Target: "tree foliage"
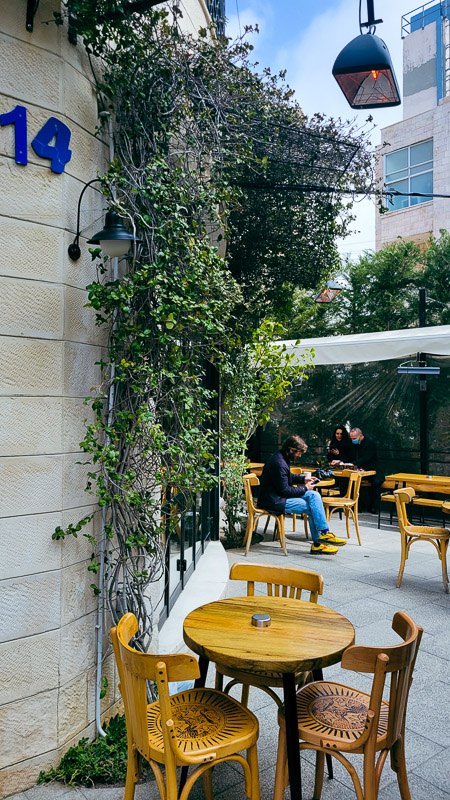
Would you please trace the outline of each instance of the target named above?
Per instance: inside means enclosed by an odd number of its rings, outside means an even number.
[[[194,494],[217,483],[212,468],[216,443],[212,422],[214,394],[205,383],[206,366],[211,363],[226,376],[229,415],[236,420],[243,408],[243,378],[248,377],[249,407],[239,425],[239,453],[243,452],[248,432],[289,386],[286,361],[276,359],[268,343],[269,327],[261,327],[255,340],[251,329],[270,311],[275,317],[295,284],[311,285],[334,253],[334,237],[345,229],[351,210],[328,193],[306,200],[298,194],[269,194],[275,182],[324,180],[328,170],[332,180],[367,185],[372,176],[363,133],[350,130],[331,120],[306,120],[281,75],[255,71],[249,60],[250,47],[240,40],[233,45],[203,28],[196,39],[181,32],[178,6],[135,16],[129,2],[66,0],[72,26],[83,38],[88,50],[101,60],[95,68],[99,101],[113,126],[115,158],[103,180],[103,190],[113,207],[137,230],[141,241],[123,271],[112,277],[106,264],[99,258],[98,277],[88,288],[90,305],[96,310],[98,325],[106,325],[110,332],[107,357],[101,362],[102,384],[89,400],[95,417],[82,444],[90,465],[87,491],[95,495],[104,511],[105,529],[109,538],[107,561],[108,603],[114,620],[129,610],[138,616],[142,647],[147,647],[152,631],[152,607],[145,587],[164,573],[164,547],[176,520],[166,509],[174,492],[188,509]],[[268,230],[264,247],[254,245],[256,229]],[[55,538],[78,533],[84,520],[65,531],[57,529]],[[260,209],[255,187],[262,188]],[[93,556],[92,571],[100,566]]]
[[[447,324],[450,319],[450,288],[449,273],[450,251],[450,234],[442,229],[439,237],[430,236],[428,244],[423,253],[413,241],[399,240],[384,247],[376,252],[366,252],[356,261],[345,264],[337,273],[346,287],[332,304],[311,304],[311,296],[303,290],[297,292],[294,301],[294,313],[288,331],[289,338],[337,335],[417,327],[419,323],[418,287],[427,288],[427,325]]]

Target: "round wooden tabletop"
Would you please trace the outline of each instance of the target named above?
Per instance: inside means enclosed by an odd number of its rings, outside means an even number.
[[[339,662],[344,650],[354,642],[354,628],[346,618],[329,608],[305,601],[277,597],[255,596],[224,599],[199,607],[187,616],[184,623],[184,641],[196,653],[214,662],[244,670],[257,670],[291,673],[321,668]],[[272,619],[269,627],[259,628],[252,625],[252,616],[256,613],[268,613]]]

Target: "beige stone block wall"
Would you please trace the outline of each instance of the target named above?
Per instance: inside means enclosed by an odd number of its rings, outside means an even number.
[[[3,298],[0,326],[0,588],[0,797],[28,788],[36,781],[40,770],[58,763],[64,751],[83,735],[94,736],[97,600],[90,586],[98,580],[88,569],[93,548],[82,533],[99,534],[101,520],[92,496],[84,492],[87,467],[76,462],[87,460],[78,450],[85,431],[84,420],[93,418],[83,400],[100,381],[98,365],[108,333],[95,325],[95,312],[87,307],[87,287],[97,276],[85,241],[103,224],[106,202],[95,184],[85,192],[81,212],[81,259],[71,262],[66,250],[75,235],[78,196],[86,183],[105,171],[108,153],[105,143],[95,135],[98,120],[95,88],[85,51],[68,43],[66,29],[46,23],[61,6],[60,0],[40,0],[32,34],[25,31],[25,1],[3,0],[0,18],[0,115],[20,104],[27,108],[28,165],[14,163],[14,126],[0,127],[0,290]],[[72,156],[62,175],[51,172],[49,160],[38,157],[31,146],[31,140],[51,115],[70,126]],[[57,526],[65,527],[94,512],[94,518],[78,535],[56,542],[51,536]],[[106,715],[114,708],[116,685],[111,654],[105,649],[105,669],[111,688],[101,705]]]

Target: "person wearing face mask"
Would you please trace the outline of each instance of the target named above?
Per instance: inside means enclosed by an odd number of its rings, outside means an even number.
[[[346,429],[343,425],[338,425],[335,429],[328,447],[327,459],[331,463],[336,462],[353,463],[352,459],[353,455],[352,450],[352,443],[349,435]]]
[[[313,490],[317,478],[291,473],[291,463],[307,451],[308,447],[302,438],[296,435],[290,435],[281,446],[281,450],[274,454],[265,465],[260,480],[260,486],[258,498],[258,507],[265,510],[281,513],[302,514],[307,513],[312,539],[310,554],[318,554],[331,555],[336,553],[338,547],[346,545],[346,540],[338,538],[329,530],[322,499],[319,493]]]
[[[350,431],[350,436],[353,448],[352,460],[355,466],[361,469],[370,470],[375,470],[376,474],[367,478],[370,482],[369,499],[369,512],[374,514],[378,513],[376,509],[378,504],[381,491],[381,485],[384,481],[385,477],[378,460],[377,454],[377,450],[375,441],[364,435],[362,431],[359,427],[353,427]]]

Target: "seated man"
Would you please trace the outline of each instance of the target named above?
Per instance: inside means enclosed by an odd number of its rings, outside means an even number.
[[[385,479],[385,477],[378,460],[376,445],[375,441],[364,435],[359,427],[353,427],[350,432],[350,437],[353,444],[353,451],[352,460],[355,466],[361,469],[370,470],[376,470],[376,475],[366,477],[370,481],[369,500],[369,513],[378,514],[377,508],[381,491],[381,486]]]
[[[325,514],[321,495],[316,491],[312,491],[317,479],[293,474],[290,469],[291,461],[295,458],[300,458],[307,450],[307,445],[301,437],[294,435],[287,438],[283,444],[280,451],[274,454],[265,465],[260,480],[260,489],[258,497],[258,507],[270,511],[295,514],[307,514],[312,538],[311,553],[326,554],[335,554],[338,546],[346,545],[346,541],[335,537],[329,529]]]

